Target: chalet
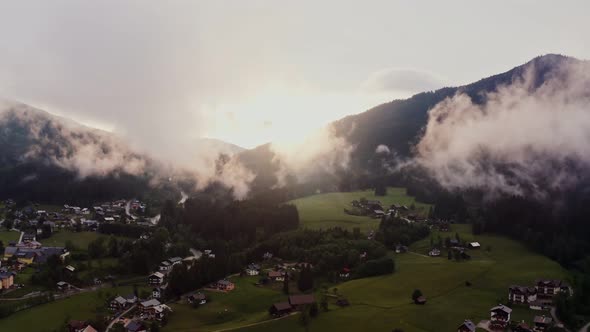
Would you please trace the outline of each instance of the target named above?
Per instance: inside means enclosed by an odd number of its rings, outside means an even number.
[[[469,248],[472,249],[480,249],[481,247],[480,243],[478,242],[470,242],[468,245]]]
[[[98,332],[95,328],[90,325],[87,326],[82,330],[79,332]]]
[[[18,252],[17,252],[15,256],[16,256],[18,262],[29,265],[33,263],[37,255],[32,251],[20,251]]]
[[[466,320],[458,327],[457,332],[475,332],[476,330],[476,325],[470,320]]]
[[[159,271],[164,272],[170,271],[172,267],[172,264],[167,260],[163,261],[162,261],[159,266]]]
[[[514,285],[509,288],[508,300],[513,303],[520,304],[527,304],[536,301],[537,297],[537,292],[535,288],[526,287]]]
[[[65,270],[70,273],[74,273],[76,269],[72,266],[70,265],[68,265],[64,267],[64,271]]]
[[[162,320],[167,312],[172,310],[166,305],[161,303],[155,299],[150,300],[139,303],[139,307],[140,313],[140,317],[147,319],[151,319]]]
[[[372,216],[375,218],[380,218],[384,216],[385,216],[385,212],[383,210],[379,209],[376,209],[372,211]]]
[[[421,305],[425,305],[427,301],[426,297],[422,296],[420,296],[416,298],[414,302],[415,302],[415,304]]]
[[[537,280],[535,287],[537,291],[538,297],[543,298],[551,298],[556,295],[562,292],[566,292],[571,295],[571,289],[567,284],[560,280]]]
[[[68,291],[71,287],[72,286],[68,283],[63,281],[61,281],[56,284],[59,291]]]
[[[450,242],[451,247],[456,247],[460,246],[460,244],[459,240],[455,239],[450,239],[449,244]]]
[[[448,232],[450,231],[450,227],[449,223],[444,222],[440,224],[439,225],[439,231],[444,232]]]
[[[113,217],[104,217],[103,220],[108,223],[111,223],[115,221],[115,218]]]
[[[293,295],[289,296],[288,300],[289,304],[293,307],[294,310],[299,310],[303,308],[308,305],[310,305],[316,302],[313,294],[302,294],[300,295]]]
[[[227,280],[219,280],[215,285],[217,289],[225,291],[230,291],[234,289],[235,288],[235,284]]]
[[[273,254],[269,252],[267,252],[263,254],[263,259],[265,260],[269,260],[273,258]]]
[[[207,303],[207,298],[205,294],[199,292],[190,295],[187,297],[187,301],[191,304],[196,304],[203,305]]]
[[[292,305],[288,302],[279,302],[281,303],[276,303],[271,306],[269,310],[269,313],[273,316],[278,317],[289,314],[292,310]]]
[[[138,307],[141,312],[153,307],[158,306],[161,304],[157,299],[152,299],[141,302],[140,302]]]
[[[125,309],[127,306],[127,300],[119,295],[112,300],[110,301],[109,308],[112,311],[119,311]]]
[[[537,332],[541,332],[546,331],[551,327],[552,323],[552,318],[548,317],[544,316],[535,316],[533,322],[533,331]]]
[[[268,278],[272,281],[284,281],[286,273],[283,271],[269,271],[268,274]]]
[[[0,289],[7,289],[13,286],[14,282],[14,274],[12,273],[7,272],[3,272],[1,273],[0,274]]]
[[[166,284],[164,285],[158,286],[153,288],[152,291],[152,298],[159,299],[163,298],[165,294],[168,284]]]
[[[160,272],[153,272],[148,278],[148,283],[151,285],[159,285],[163,284],[165,275]]]
[[[432,257],[437,257],[441,255],[441,251],[439,249],[435,248],[431,250],[428,255]]]
[[[490,309],[490,327],[493,329],[505,329],[508,324],[510,320],[512,309],[501,304]]]
[[[247,275],[252,276],[259,275],[260,271],[260,266],[256,264],[249,264],[245,271]]]
[[[339,275],[341,279],[346,279],[350,277],[350,272],[352,271],[348,268],[346,267],[341,270]]]

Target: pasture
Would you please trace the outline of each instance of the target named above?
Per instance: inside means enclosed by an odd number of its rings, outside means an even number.
[[[332,227],[342,227],[350,230],[355,227],[360,227],[363,232],[376,229],[378,227],[380,220],[365,216],[355,216],[344,213],[344,208],[350,208],[351,201],[358,200],[363,197],[369,200],[380,200],[384,208],[393,204],[409,206],[415,204],[417,214],[427,214],[430,205],[418,202],[412,196],[408,196],[405,188],[390,188],[387,189],[387,196],[375,196],[372,190],[349,192],[345,192],[318,194],[297,199],[289,202],[297,207],[299,214],[301,226],[306,228],[315,229],[324,229]]]
[[[7,246],[9,242],[17,242],[20,236],[20,232],[16,231],[10,231],[2,230],[4,231],[0,231],[0,240],[5,245],[3,246]]]
[[[229,279],[236,284],[236,288],[230,292],[203,291],[212,298],[208,303],[197,308],[182,301],[171,305],[173,312],[168,323],[162,331],[177,331],[181,332],[196,331],[211,331],[241,326],[268,319],[268,309],[274,302],[286,301],[287,296],[269,287],[261,287],[253,285],[258,281],[259,277],[234,277]]]
[[[410,249],[416,253],[395,254],[397,272],[391,275],[354,280],[338,285],[338,292],[349,299],[351,306],[346,308],[331,306],[330,311],[321,313],[309,326],[309,331],[390,331],[396,328],[402,328],[405,332],[454,331],[463,320],[468,318],[477,323],[483,319],[489,319],[489,311],[491,307],[507,300],[507,288],[513,284],[530,285],[538,278],[567,278],[567,273],[556,263],[543,256],[533,253],[518,243],[505,238],[491,235],[472,236],[468,225],[453,225],[452,232],[441,234],[442,237],[451,236],[458,232],[461,237],[478,240],[484,246],[489,245],[493,249],[489,252],[482,249],[469,251],[473,258],[468,261],[449,261],[446,256],[435,258],[425,257],[420,254],[429,244],[430,239],[426,239],[415,244]],[[296,316],[243,329],[239,331],[304,331]],[[524,307],[515,307],[513,319],[531,322],[534,315],[541,314]],[[418,306],[412,303],[411,296],[413,289],[420,289],[429,300],[425,306]],[[466,286],[466,281],[470,282],[472,286]],[[435,231],[434,238],[439,235]]]

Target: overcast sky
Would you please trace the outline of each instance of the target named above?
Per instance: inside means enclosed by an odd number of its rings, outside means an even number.
[[[202,136],[219,138],[248,148],[272,140],[287,140],[348,114],[358,113],[383,102],[444,86],[465,84],[509,69],[544,53],[560,53],[590,60],[590,45],[588,41],[590,2],[586,1],[354,1],[171,1],[105,1],[18,0],[0,2],[0,96],[16,99],[87,124],[110,130],[125,136],[135,143],[159,151]]]

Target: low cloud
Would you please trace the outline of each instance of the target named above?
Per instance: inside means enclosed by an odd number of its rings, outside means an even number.
[[[522,76],[509,85],[499,87],[496,92],[488,93],[483,104],[476,104],[466,94],[459,94],[436,105],[429,113],[429,118],[423,137],[416,147],[416,162],[427,169],[440,184],[449,189],[461,189],[478,188],[490,194],[534,195],[543,198],[550,192],[571,187],[581,178],[590,165],[590,67],[587,62],[563,61],[548,73],[538,70],[536,62],[531,63]],[[542,85],[538,86],[540,74],[544,75]]]
[[[371,74],[366,81],[362,83],[362,88],[369,92],[375,92],[379,93],[384,92],[399,92],[414,93],[432,90],[440,88],[444,85],[443,80],[437,77],[436,75],[423,71],[411,69],[397,68],[386,68]]]
[[[375,150],[375,153],[380,154],[390,154],[391,152],[388,146],[383,144],[381,144],[377,146]]]

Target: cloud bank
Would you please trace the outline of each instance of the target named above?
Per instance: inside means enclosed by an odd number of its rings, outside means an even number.
[[[540,72],[533,61],[522,76],[508,86],[500,86],[497,91],[486,95],[484,105],[476,104],[466,94],[459,94],[436,105],[430,112],[424,135],[416,147],[416,162],[425,168],[443,186],[450,189],[465,189],[476,188],[493,195],[497,194],[532,195],[543,197],[552,191],[565,189],[575,184],[590,167],[590,67],[587,62],[563,61],[553,70],[545,74],[544,83],[538,86]]]

